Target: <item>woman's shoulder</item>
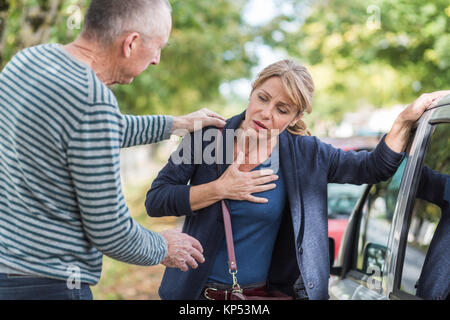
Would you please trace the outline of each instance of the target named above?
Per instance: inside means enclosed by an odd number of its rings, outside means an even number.
[[[306,136],[294,135],[289,133],[290,138],[293,142],[293,146],[295,154],[300,158],[308,161],[312,161],[312,163],[325,163],[329,161],[330,157],[336,150],[330,145],[320,140],[320,138],[316,136]]]
[[[312,136],[306,135],[304,136],[300,135],[296,135],[289,133],[288,134],[291,138],[292,139],[295,146],[304,149],[316,149],[327,148],[328,145],[322,141],[316,136]]]

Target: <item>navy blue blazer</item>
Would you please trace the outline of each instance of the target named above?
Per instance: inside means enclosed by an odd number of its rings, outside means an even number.
[[[327,209],[327,183],[333,183],[371,184],[386,180],[394,174],[404,155],[393,151],[385,144],[384,137],[372,152],[342,151],[322,142],[317,137],[292,135],[287,131],[280,133],[279,142],[280,168],[284,176],[288,199],[274,248],[268,278],[268,286],[294,296],[293,286],[300,273],[304,281],[309,299],[328,299],[328,285],[330,266],[329,253]],[[197,268],[184,272],[174,268],[166,268],[159,291],[161,299],[198,299],[210,273],[217,252],[224,238],[224,230],[220,202],[197,211],[192,211],[189,200],[190,187],[214,181],[218,178],[217,165],[204,163],[194,164],[194,158],[201,159],[201,153],[211,142],[202,142],[202,150],[195,149],[193,139],[191,139],[191,150],[185,146],[180,154],[191,159],[191,164],[177,164],[170,158],[167,164],[159,173],[147,194],[145,204],[148,214],[153,217],[170,216],[186,216],[182,231],[199,240],[203,247],[206,261]],[[225,129],[237,129],[245,116],[245,111],[227,121]],[[223,164],[220,170],[220,175],[227,169],[228,165]],[[196,134],[201,134],[209,128],[205,128],[201,131],[191,134],[191,138]],[[224,145],[227,138],[224,133],[223,138]],[[224,149],[224,159],[228,158]]]

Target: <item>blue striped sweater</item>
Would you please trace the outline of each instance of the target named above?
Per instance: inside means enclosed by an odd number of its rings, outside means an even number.
[[[131,218],[121,189],[120,172],[120,148],[157,142],[170,137],[173,120],[171,116],[130,116],[121,114],[114,95],[97,77],[91,68],[70,56],[60,44],[48,44],[25,49],[15,55],[0,74],[0,264],[1,268],[21,273],[66,280],[74,270],[79,270],[81,283],[97,284],[101,274],[103,254],[124,262],[140,265],[152,265],[160,263],[167,252],[166,242],[160,235],[144,228]]]

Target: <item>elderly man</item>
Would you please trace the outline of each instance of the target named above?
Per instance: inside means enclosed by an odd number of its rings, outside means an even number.
[[[90,287],[98,282],[101,274],[103,254],[124,262],[146,266],[160,264],[185,270],[204,261],[201,246],[197,240],[177,231],[166,231],[159,234],[145,229],[131,218],[121,189],[119,169],[119,148],[157,142],[168,138],[175,129],[193,130],[195,120],[202,121],[203,125],[224,126],[223,118],[205,109],[189,115],[179,117],[161,116],[129,116],[121,114],[114,96],[106,85],[128,84],[151,64],[158,65],[162,48],[167,44],[171,27],[171,9],[167,0],[142,0],[124,1],[92,0],[86,16],[82,33],[74,42],[65,46],[57,44],[41,45],[23,50],[12,59],[0,74],[0,299],[92,299]]]

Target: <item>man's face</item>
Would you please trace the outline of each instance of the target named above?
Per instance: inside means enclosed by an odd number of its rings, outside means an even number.
[[[122,59],[121,64],[120,79],[118,82],[122,84],[128,84],[132,82],[135,77],[136,77],[144,71],[151,65],[159,65],[162,49],[167,45],[172,25],[170,15],[162,22],[158,32],[151,35],[147,35],[139,33],[139,37],[134,39],[130,46],[131,48],[129,56],[125,59]]]

